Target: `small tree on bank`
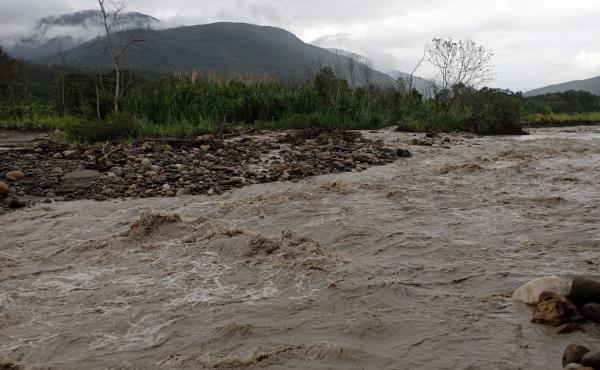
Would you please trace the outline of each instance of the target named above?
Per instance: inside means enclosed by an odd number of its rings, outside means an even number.
[[[455,103],[460,102],[461,96],[466,89],[475,88],[492,79],[491,64],[491,60],[493,56],[492,52],[482,45],[480,45],[469,39],[456,41],[451,38],[446,39],[434,38],[431,44],[426,45],[425,51],[426,59],[435,69],[437,73],[437,79],[439,83],[439,90],[436,95],[441,102],[444,109],[448,111]]]
[[[120,102],[123,96],[124,90],[124,84],[122,79],[121,66],[121,59],[129,47],[137,43],[145,41],[141,39],[132,38],[120,46],[117,45],[118,41],[113,38],[114,32],[119,31],[121,23],[121,16],[126,7],[125,1],[111,1],[107,3],[106,0],[98,0],[102,18],[101,22],[105,30],[109,52],[115,72],[115,89],[113,103],[115,113],[119,113]],[[111,8],[107,10],[107,4]]]

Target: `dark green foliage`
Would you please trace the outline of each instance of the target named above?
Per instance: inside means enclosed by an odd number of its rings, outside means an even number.
[[[527,113],[541,113],[545,114],[560,113],[570,113],[595,112],[600,110],[600,96],[595,95],[585,91],[575,91],[572,90],[561,93],[553,93],[525,98]]]
[[[521,93],[516,93],[506,90],[486,88],[477,91],[471,90],[464,95],[465,103],[470,112],[469,116],[463,121],[463,129],[485,135],[496,134],[517,134],[522,133],[522,129],[518,124],[521,114],[523,103],[523,98]]]
[[[519,118],[540,110],[597,110],[599,98],[588,93],[574,92],[525,99],[520,93],[488,88],[477,90],[457,85],[450,91],[438,91],[434,99],[426,100],[416,91],[401,85],[393,87],[361,86],[353,89],[329,67],[323,67],[311,80],[304,83],[283,82],[272,78],[225,78],[215,75],[179,74],[146,80],[129,71],[123,72],[123,82],[126,88],[119,115],[111,114],[115,74],[111,72],[95,73],[56,67],[33,66],[10,58],[0,52],[0,67],[11,73],[0,76],[0,124],[6,127],[23,127],[52,128],[64,130],[71,140],[91,142],[133,137],[190,136],[211,133],[219,135],[240,126],[271,129],[316,128],[375,129],[397,124],[404,130],[417,132],[464,130],[485,134],[520,134]]]
[[[126,114],[115,114],[113,113],[104,121],[91,120],[87,121],[81,121],[77,123],[69,125],[65,130],[67,137],[71,140],[76,141],[91,142],[89,143],[126,138],[135,137],[137,132],[137,125],[133,116]]]

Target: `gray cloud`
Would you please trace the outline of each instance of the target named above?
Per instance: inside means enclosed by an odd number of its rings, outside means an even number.
[[[548,84],[600,75],[600,21],[600,2],[596,0],[578,0],[572,3],[561,0],[452,0],[381,0],[377,1],[351,0],[253,0],[249,1],[237,0],[129,0],[129,10],[139,11],[163,19],[167,25],[187,25],[219,21],[238,21],[283,27],[295,33],[304,40],[321,46],[342,48],[371,57],[378,68],[409,70],[422,52],[424,44],[434,37],[472,38],[489,46],[495,52],[494,65],[497,78],[492,84],[519,90],[526,90]],[[24,30],[37,18],[49,15],[93,8],[98,4],[93,0],[0,0],[0,37],[6,40],[9,36]],[[427,77],[433,74],[432,70],[425,69],[420,72]]]

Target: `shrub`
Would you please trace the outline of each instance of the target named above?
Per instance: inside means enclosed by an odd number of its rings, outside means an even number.
[[[68,138],[74,141],[91,142],[95,142],[130,138],[136,136],[137,128],[136,120],[133,116],[125,114],[118,114],[112,113],[106,121],[80,121],[66,127],[65,132]]]

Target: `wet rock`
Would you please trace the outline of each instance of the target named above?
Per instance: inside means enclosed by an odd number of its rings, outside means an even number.
[[[570,317],[575,313],[576,309],[574,305],[564,298],[550,292],[543,292],[540,296],[539,302],[536,307],[532,321],[534,323],[554,326],[558,326],[569,321]]]
[[[513,295],[513,299],[529,305],[536,305],[539,301],[540,296],[544,291],[555,293],[561,296],[567,295],[571,289],[571,285],[568,280],[555,276],[548,276],[535,279],[523,285],[516,290]]]
[[[6,197],[10,192],[10,187],[4,182],[0,181],[0,197]]]
[[[410,144],[416,146],[432,146],[433,144],[433,142],[432,141],[415,138],[411,140]]]
[[[55,154],[54,154],[52,158],[55,159],[62,159],[63,157],[61,153],[57,153]]]
[[[22,171],[15,170],[17,171],[10,171],[6,173],[5,177],[10,181],[18,181],[26,176],[24,174]]]
[[[581,315],[582,316],[586,319],[595,322],[600,323],[600,304],[596,303],[591,303],[582,307],[580,311]]]
[[[563,370],[579,370],[583,368],[583,365],[575,363],[571,363],[571,364],[566,365]]]
[[[76,170],[71,172],[64,175],[62,184],[57,188],[55,189],[57,193],[69,193],[75,191],[76,189],[83,188],[89,185],[99,178],[100,172],[93,170]]]
[[[568,295],[569,299],[574,303],[579,306],[583,306],[589,303],[600,303],[600,282],[589,278],[581,277],[576,277],[573,281],[570,292]]]
[[[53,167],[52,173],[56,175],[62,175],[63,171],[61,167],[55,167],[54,169]]]
[[[158,150],[160,153],[171,152],[173,151],[173,147],[171,145],[167,144],[163,144],[158,147]]]
[[[586,352],[581,359],[580,363],[585,366],[590,367],[594,369],[600,369],[600,352]]]
[[[25,370],[25,365],[19,362],[9,358],[4,357],[0,357],[0,370]]]
[[[578,314],[576,314],[570,318],[572,323],[585,324],[587,321],[588,320],[584,317]]]
[[[570,344],[565,350],[563,355],[562,362],[563,366],[567,366],[569,364],[577,364],[581,363],[581,361],[584,355],[590,352],[590,349],[584,346],[575,344]]]
[[[577,323],[570,323],[562,325],[558,328],[557,334],[570,334],[576,332],[585,332],[585,328],[581,324]]]
[[[145,142],[141,145],[141,149],[146,152],[152,151],[154,148],[154,144],[150,142]]]
[[[67,159],[71,159],[75,160],[76,159],[80,159],[80,154],[78,150],[67,150],[62,152],[62,156]]]
[[[17,198],[12,198],[14,199],[10,199],[7,204],[8,208],[13,209],[18,209],[23,208],[27,206],[27,203]]]
[[[412,153],[408,150],[399,148],[396,151],[396,153],[397,157],[402,158],[407,158],[412,157]]]
[[[147,158],[143,158],[140,162],[142,166],[148,167],[152,164],[151,160]]]
[[[185,196],[190,195],[190,191],[189,191],[186,189],[182,188],[178,190],[176,194],[177,197],[181,197]]]
[[[123,170],[122,168],[118,166],[115,166],[110,169],[110,172],[117,176],[122,176],[123,174]]]

